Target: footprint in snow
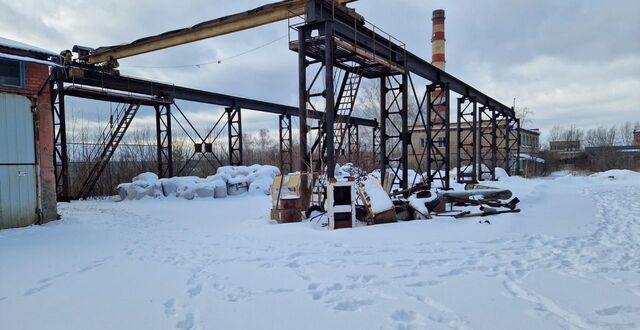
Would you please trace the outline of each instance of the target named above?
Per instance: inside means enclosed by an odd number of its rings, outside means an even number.
[[[196,328],[196,318],[193,312],[188,312],[184,319],[176,324],[176,327],[180,329],[191,330]]]
[[[417,315],[415,311],[401,309],[395,311],[391,314],[391,318],[396,321],[405,322],[411,322],[415,320]]]
[[[350,312],[359,310],[362,307],[368,306],[373,304],[373,301],[370,299],[363,299],[359,300],[353,299],[349,299],[340,302],[334,306],[334,309],[340,311],[346,311]]]
[[[173,299],[169,299],[163,304],[164,306],[164,312],[167,317],[171,317],[176,315],[177,311],[175,305],[175,300]]]
[[[595,310],[595,313],[602,316],[612,316],[620,314],[635,314],[640,312],[640,308],[638,307],[629,306],[625,306],[617,305],[619,306],[614,306],[606,308]]]
[[[202,283],[201,283],[188,290],[188,293],[191,298],[192,298],[199,295],[202,291],[203,286]]]
[[[40,284],[46,283],[54,280],[58,278],[62,277],[67,274],[68,274],[68,272],[64,272],[62,273],[56,274],[51,276],[40,279],[38,282]]]
[[[32,288],[27,290],[24,295],[27,296],[34,294],[46,289],[47,288],[53,284],[54,283],[49,282],[49,283],[36,287]]]

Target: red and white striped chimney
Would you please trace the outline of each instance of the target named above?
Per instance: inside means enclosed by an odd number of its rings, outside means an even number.
[[[445,11],[442,9],[438,9],[433,11],[432,21],[433,27],[433,31],[431,40],[432,46],[432,64],[440,69],[444,71],[446,62],[445,53]]]

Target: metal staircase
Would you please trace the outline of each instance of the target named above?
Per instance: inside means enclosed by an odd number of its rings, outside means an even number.
[[[345,143],[347,139],[349,131],[349,123],[357,96],[362,77],[358,72],[352,71],[347,71],[344,78],[338,95],[335,109],[336,111],[334,126],[334,142],[336,153],[336,158],[338,159],[342,158],[347,159],[345,152]]]
[[[117,123],[115,130],[107,129],[103,132],[100,143],[102,142],[96,150],[99,155],[92,166],[88,176],[85,179],[75,199],[87,198],[96,184],[102,173],[108,164],[110,159],[114,154],[117,147],[122,140],[124,135],[131,123],[141,105],[140,101],[126,105],[115,113],[115,118],[111,119],[110,127],[112,127],[113,123]]]

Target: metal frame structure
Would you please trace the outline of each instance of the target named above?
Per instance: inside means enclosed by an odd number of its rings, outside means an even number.
[[[457,162],[456,170],[458,183],[477,183],[477,130],[477,103],[474,98],[460,97],[457,104],[457,125],[456,129],[457,139]]]
[[[157,153],[158,177],[165,178],[173,177],[173,163],[172,140],[171,115],[171,104],[160,105],[155,106],[156,118]]]
[[[479,142],[478,147],[478,181],[487,180],[487,176],[491,180],[495,180],[495,168],[497,165],[497,117],[494,109],[485,106],[481,106],[478,115]]]
[[[426,127],[428,149],[427,156],[427,168],[426,170],[429,186],[435,181],[441,182],[438,187],[448,191],[450,187],[450,108],[450,92],[447,84],[438,83],[434,83],[427,86],[428,101],[427,104],[427,129]]]
[[[228,164],[239,165],[243,164],[242,141],[242,126],[241,109],[251,110],[275,114],[288,118],[288,146],[282,149],[283,157],[288,158],[292,168],[288,171],[293,171],[292,160],[291,117],[298,115],[297,108],[279,104],[199,90],[131,77],[112,74],[76,64],[65,68],[57,68],[52,76],[51,91],[55,134],[54,139],[54,152],[57,195],[59,201],[68,201],[73,198],[84,198],[91,194],[90,181],[81,186],[81,193],[72,192],[69,177],[69,161],[68,157],[65,110],[65,98],[69,96],[123,104],[141,103],[139,105],[153,107],[156,118],[157,168],[158,176],[165,177],[190,174],[203,161],[212,168]],[[175,102],[177,99],[227,107],[225,111],[206,134],[202,134],[196,130],[195,126]],[[193,152],[184,164],[176,164],[173,158],[172,143],[176,127],[193,143]],[[226,129],[229,149],[228,162],[221,159],[213,153],[212,146]],[[345,122],[349,125],[374,127],[377,121],[350,116]],[[311,118],[321,118],[323,113],[311,111],[307,114]],[[96,181],[101,177],[99,172],[91,181]]]
[[[280,168],[283,173],[291,173],[293,170],[293,149],[292,130],[291,115],[279,115],[279,145],[280,157],[279,162]]]
[[[410,185],[408,175],[408,155],[412,136],[415,130],[426,127],[428,137],[425,151],[418,161],[421,167],[422,159],[426,155],[426,175],[419,175],[428,187],[435,181],[440,181],[439,188],[449,189],[450,122],[449,103],[451,91],[473,103],[474,110],[481,105],[476,118],[459,107],[457,115],[473,125],[478,134],[470,133],[456,148],[459,172],[462,165],[460,154],[469,148],[478,150],[477,158],[472,155],[463,156],[472,167],[478,166],[477,180],[483,177],[483,165],[488,165],[490,177],[494,179],[497,162],[497,117],[501,116],[509,122],[506,129],[504,159],[508,163],[514,146],[519,151],[519,139],[514,145],[511,122],[518,123],[513,110],[407,50],[403,43],[372,25],[361,16],[345,6],[350,0],[287,0],[199,24],[191,28],[173,31],[120,46],[105,47],[95,50],[77,47],[81,61],[53,74],[52,95],[56,146],[54,154],[59,200],[66,200],[69,196],[64,108],[65,84],[76,84],[111,91],[120,91],[153,99],[171,99],[178,113],[193,128],[184,114],[175,104],[175,100],[184,100],[226,107],[229,144],[229,163],[242,164],[242,148],[241,109],[260,111],[279,115],[280,166],[292,168],[291,116],[299,116],[300,152],[299,170],[304,173],[324,172],[328,180],[333,181],[337,155],[341,155],[346,141],[349,160],[360,126],[373,128],[373,157],[379,156],[381,174],[391,173],[388,184],[406,190]],[[117,75],[108,71],[118,66],[116,59],[245,29],[304,14],[304,23],[292,27],[297,30],[297,40],[290,42],[290,49],[298,52],[299,104],[294,107]],[[173,174],[173,160],[171,154],[172,122],[184,129],[169,105],[156,107],[156,124],[158,147],[158,171],[161,176]],[[351,117],[361,78],[380,80],[380,120]],[[409,125],[408,100],[412,92],[418,104],[418,110],[413,125]],[[427,80],[426,93],[417,93],[412,76]],[[199,140],[193,140],[196,150],[199,143],[203,155],[208,152],[208,142],[197,133]],[[87,97],[88,91],[77,90],[74,96]],[[461,141],[461,120],[458,120],[458,136]],[[102,69],[92,64],[106,62]],[[317,127],[310,123],[311,118],[317,120]],[[342,75],[342,85],[334,81]],[[445,144],[439,149],[436,143]]]
[[[238,166],[243,164],[242,134],[241,113],[241,109],[237,107],[226,107],[227,118],[228,136],[228,140],[229,148],[228,146],[229,156],[229,164],[234,166]]]

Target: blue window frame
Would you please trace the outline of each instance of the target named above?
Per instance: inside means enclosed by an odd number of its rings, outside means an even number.
[[[25,78],[25,62],[17,60],[9,59],[0,57],[0,87],[25,88],[26,83]]]

